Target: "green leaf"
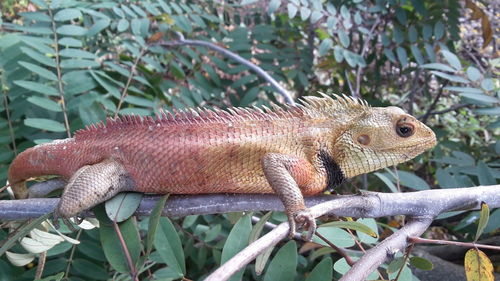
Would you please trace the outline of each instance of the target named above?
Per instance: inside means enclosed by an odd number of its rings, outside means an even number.
[[[490,213],[488,205],[484,202],[481,202],[481,209],[480,214],[477,231],[476,234],[474,241],[476,243],[482,234],[487,224],[488,224],[489,218]]]
[[[342,29],[339,29],[338,32],[338,34],[340,42],[344,48],[348,48],[350,44],[350,39],[346,32]]]
[[[405,264],[404,259],[403,257],[399,257],[397,258],[396,258],[392,261],[390,263],[388,267],[387,268],[387,273],[394,273],[399,271],[404,265]]]
[[[469,87],[461,87],[447,86],[443,88],[446,90],[453,91],[457,92],[468,93],[482,94],[484,92],[480,89]]]
[[[272,212],[268,212],[263,216],[262,216],[258,222],[254,225],[250,234],[249,243],[251,243],[257,240],[259,237],[264,227],[266,222],[268,221],[272,214]]]
[[[222,228],[221,224],[218,224],[213,227],[212,227],[207,231],[205,233],[205,238],[202,240],[207,243],[215,240],[221,233]]]
[[[459,186],[455,178],[447,169],[444,169],[438,168],[436,172],[436,177],[441,188],[455,188]]]
[[[41,77],[54,81],[57,81],[58,79],[56,75],[50,71],[45,68],[39,66],[28,62],[20,61],[18,63],[25,68],[32,72],[37,74]]]
[[[113,268],[115,270],[121,273],[129,273],[130,271],[127,262],[127,260],[123,252],[123,249],[117,234],[111,222],[105,212],[104,207],[102,204],[92,210],[100,222],[99,232],[100,236],[100,242],[106,258],[107,260]],[[141,245],[137,230],[131,217],[127,220],[118,224],[121,233],[126,246],[134,263],[135,265],[140,255]]]
[[[35,82],[22,80],[17,80],[13,83],[28,90],[40,93],[47,95],[54,95],[52,96],[58,95],[58,93],[57,89],[47,85]]]
[[[87,51],[82,50],[78,49],[68,48],[64,48],[66,49],[62,49],[59,54],[64,57],[81,58],[93,59],[97,59],[97,56],[94,54]]]
[[[396,57],[395,56],[392,50],[387,48],[385,48],[383,52],[384,52],[384,54],[391,62],[396,63],[397,63]]]
[[[425,62],[421,52],[418,46],[419,45],[414,44],[410,46],[411,50],[416,62],[420,65],[422,66],[424,63]]]
[[[429,63],[421,66],[423,68],[430,69],[434,69],[451,72],[455,72],[455,70],[449,66],[441,63]]]
[[[254,241],[258,239],[264,227],[266,222],[268,221],[272,214],[272,212],[268,212],[255,224],[251,232],[249,240],[249,244],[253,243]],[[255,271],[257,275],[261,275],[269,258],[271,253],[274,248],[275,247],[270,247],[265,251],[257,256],[255,263]]]
[[[226,262],[235,255],[248,245],[251,229],[250,214],[246,214],[240,218],[231,230],[225,243],[222,251],[221,264]],[[244,268],[233,275],[230,280],[234,281],[236,280],[240,280],[243,274]]]
[[[500,99],[485,94],[479,93],[481,94],[473,93],[460,93],[460,96],[465,97],[465,98],[477,101],[481,103],[499,103],[500,101]]]
[[[379,179],[383,181],[390,190],[395,193],[398,192],[397,188],[394,184],[385,174],[377,172],[376,172],[373,174],[379,178]]]
[[[66,130],[64,125],[60,122],[54,120],[41,118],[27,118],[23,121],[26,126],[35,128],[48,131],[57,132],[65,132]]]
[[[443,22],[440,20],[435,24],[434,29],[435,40],[440,40],[443,36],[445,31],[445,27]]]
[[[300,9],[300,12],[301,20],[304,21],[308,19],[311,13],[311,10],[308,8],[304,6],[303,5]]]
[[[321,262],[316,265],[312,271],[308,274],[306,279],[304,280],[307,281],[328,281],[332,280],[333,270],[333,263],[331,257],[326,257],[328,258],[324,258]]]
[[[75,8],[68,8],[58,11],[54,16],[54,20],[57,21],[66,21],[82,17],[82,15],[81,11]]]
[[[157,233],[154,238],[154,244],[156,249],[159,253],[165,263],[170,267],[178,274],[185,275],[186,271],[185,261],[184,254],[182,247],[181,241],[175,228],[169,219],[165,217],[160,218],[159,226],[157,229]]]
[[[92,68],[99,67],[100,63],[96,61],[92,60],[80,59],[64,59],[66,60],[62,60],[60,64],[61,68],[69,69],[84,68]]]
[[[406,25],[407,21],[407,17],[406,12],[403,8],[399,7],[396,7],[395,14],[396,12],[396,17],[400,24],[401,23],[402,25]]]
[[[481,86],[484,90],[489,91],[493,91],[495,87],[495,84],[491,78],[486,78],[481,82]]]
[[[291,3],[289,3],[287,4],[288,16],[291,20],[292,19],[296,16],[298,10],[297,6]]]
[[[266,281],[285,281],[294,280],[296,273],[297,261],[298,257],[297,252],[297,247],[295,241],[291,240],[278,250],[275,256],[270,263],[263,280]]]
[[[40,63],[51,67],[55,67],[55,60],[48,57],[30,48],[24,47],[19,48],[22,50],[24,54],[28,55],[29,57]]]
[[[59,112],[63,111],[62,110],[61,106],[56,102],[52,100],[45,97],[33,96],[27,97],[27,101],[42,108],[46,109],[50,111]]]
[[[22,19],[26,22],[30,21],[43,22],[50,22],[52,21],[50,17],[46,14],[42,12],[20,12],[19,15],[24,18]]]
[[[495,185],[496,183],[496,179],[494,178],[490,169],[483,161],[478,161],[477,168],[478,177],[480,185]]]
[[[487,115],[500,115],[500,107],[493,107],[491,108],[487,108],[475,109],[474,112],[478,113],[476,114]]]
[[[472,66],[471,66],[469,67],[468,67],[466,72],[468,77],[471,81],[475,81],[479,80],[482,76],[481,72],[476,68]]]
[[[74,25],[62,25],[56,29],[56,32],[62,35],[73,36],[81,36],[86,35],[87,31],[88,30],[80,26]]]
[[[449,65],[451,65],[456,71],[460,71],[462,68],[462,66],[460,61],[456,55],[446,50],[442,50],[441,52],[447,61]]]
[[[355,245],[355,243],[352,236],[344,230],[337,227],[319,227],[317,230],[321,235],[337,246],[346,248],[351,247]],[[314,235],[313,238],[313,242],[326,246],[329,245],[321,239]]]
[[[119,20],[117,26],[117,30],[118,32],[122,32],[126,31],[129,27],[129,25],[130,25],[128,20],[123,18]]]
[[[410,264],[416,268],[421,269],[419,270],[429,271],[433,269],[433,265],[432,262],[424,258],[416,256],[414,256],[410,258]]]
[[[396,50],[397,56],[400,63],[403,68],[407,66],[408,64],[408,62],[407,53],[405,49],[401,47],[397,47]]]
[[[144,256],[149,256],[153,247],[156,234],[158,226],[159,226],[161,216],[167,200],[169,196],[169,194],[162,196],[160,200],[156,203],[154,208],[151,213],[148,224],[148,230],[146,242],[146,255]]]
[[[436,55],[435,53],[432,45],[428,43],[425,43],[424,46],[426,53],[429,58],[430,61],[432,62],[436,62]]]
[[[372,218],[359,218],[361,219],[357,219],[357,222],[362,224],[366,226],[375,233],[375,237],[371,235],[367,235],[367,234],[361,231],[357,231],[358,238],[359,238],[362,243],[369,244],[375,244],[378,240],[379,239],[377,222]]]
[[[422,31],[424,41],[425,40],[429,40],[431,38],[432,34],[432,27],[430,25],[426,24],[424,24]]]
[[[103,19],[102,19],[95,21],[95,23],[90,27],[85,35],[88,37],[91,37],[97,34],[106,28],[110,25],[111,21],[109,18],[105,18]]]
[[[110,278],[110,277],[107,272],[104,268],[102,264],[98,265],[89,261],[90,260],[82,259],[75,259],[72,263],[72,269],[74,269],[74,271],[78,273],[82,276],[84,276],[89,279],[96,280],[106,280]]]
[[[271,0],[269,4],[267,13],[269,14],[273,14],[280,6],[281,4],[281,0]]]
[[[332,221],[334,222],[329,222],[321,225],[318,227],[332,227],[345,228],[365,233],[370,236],[376,238],[378,237],[378,234],[369,227],[366,225],[362,223],[354,221]]]
[[[331,38],[327,38],[323,40],[319,46],[318,51],[319,49],[319,54],[320,56],[324,56],[333,46],[333,42]]]
[[[400,27],[395,26],[393,32],[393,39],[395,43],[399,45],[403,43],[404,41],[404,37],[405,37],[403,32]]]
[[[438,71],[431,71],[431,73],[435,75],[453,82],[462,83],[469,83],[469,81],[459,76],[453,75],[452,75]]]
[[[111,84],[108,80],[103,78],[95,72],[94,71],[90,71],[90,73],[97,83],[98,83],[107,91],[113,96],[116,98],[120,98],[121,94],[119,90],[115,85]]]
[[[411,25],[408,30],[408,38],[410,43],[415,43],[417,41],[418,37],[418,32],[414,25]]]
[[[139,206],[141,202],[143,195],[142,193],[130,192],[128,193],[120,193],[115,196],[109,200],[105,202],[105,206],[106,212],[109,218],[117,222],[121,222],[127,219],[133,215],[135,211]]]
[[[425,190],[430,189],[429,185],[422,179],[414,174],[414,173],[403,171],[399,171],[398,169],[398,176],[401,182],[401,184],[407,187],[417,190]]]
[[[310,18],[311,23],[314,24],[320,20],[323,16],[322,12],[318,11],[313,11]]]
[[[58,40],[58,44],[67,47],[82,47],[83,45],[82,41],[71,37],[65,37]]]

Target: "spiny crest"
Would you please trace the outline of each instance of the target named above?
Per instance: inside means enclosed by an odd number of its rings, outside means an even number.
[[[320,92],[321,97],[313,96],[307,96],[302,98],[298,104],[281,106],[271,103],[271,109],[265,106],[248,108],[234,107],[230,107],[225,110],[216,109],[192,108],[185,110],[174,110],[173,113],[165,110],[161,110],[157,113],[155,118],[149,116],[143,117],[136,115],[124,115],[120,117],[112,118],[108,117],[105,123],[101,122],[87,126],[83,129],[79,130],[75,133],[75,138],[84,138],[87,136],[91,136],[96,133],[105,133],[109,130],[124,129],[133,126],[153,126],[176,125],[198,125],[220,123],[273,120],[291,118],[329,118],[343,111],[356,112],[369,110],[369,106],[366,101],[346,96],[334,95],[335,99]]]
[[[321,92],[318,93],[322,96],[321,97],[313,96],[306,96],[301,99],[301,104],[296,106],[300,107],[303,111],[311,117],[324,117],[328,118],[342,111],[359,112],[364,112],[370,110],[369,104],[364,100],[351,97],[344,95],[339,96],[339,95],[334,94],[335,99]]]

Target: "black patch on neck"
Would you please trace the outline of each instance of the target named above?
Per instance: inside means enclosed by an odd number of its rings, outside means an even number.
[[[343,183],[345,179],[345,177],[339,165],[335,161],[331,155],[325,150],[320,150],[319,155],[318,153],[318,158],[326,172],[327,176],[327,184],[326,189],[331,191],[337,186]]]

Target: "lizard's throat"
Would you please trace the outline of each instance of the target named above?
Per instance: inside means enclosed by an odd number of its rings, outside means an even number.
[[[335,187],[343,183],[346,178],[341,168],[337,163],[333,157],[325,150],[320,150],[319,155],[318,153],[318,158],[321,164],[327,175],[327,179],[326,190],[332,191]]]

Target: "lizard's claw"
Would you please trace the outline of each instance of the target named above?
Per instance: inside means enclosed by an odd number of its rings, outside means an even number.
[[[315,232],[316,228],[316,222],[314,217],[311,213],[309,209],[305,209],[296,212],[289,221],[290,225],[290,230],[289,237],[292,238],[294,237],[297,227],[307,229],[307,234],[305,238],[306,241],[311,241],[312,237]]]

